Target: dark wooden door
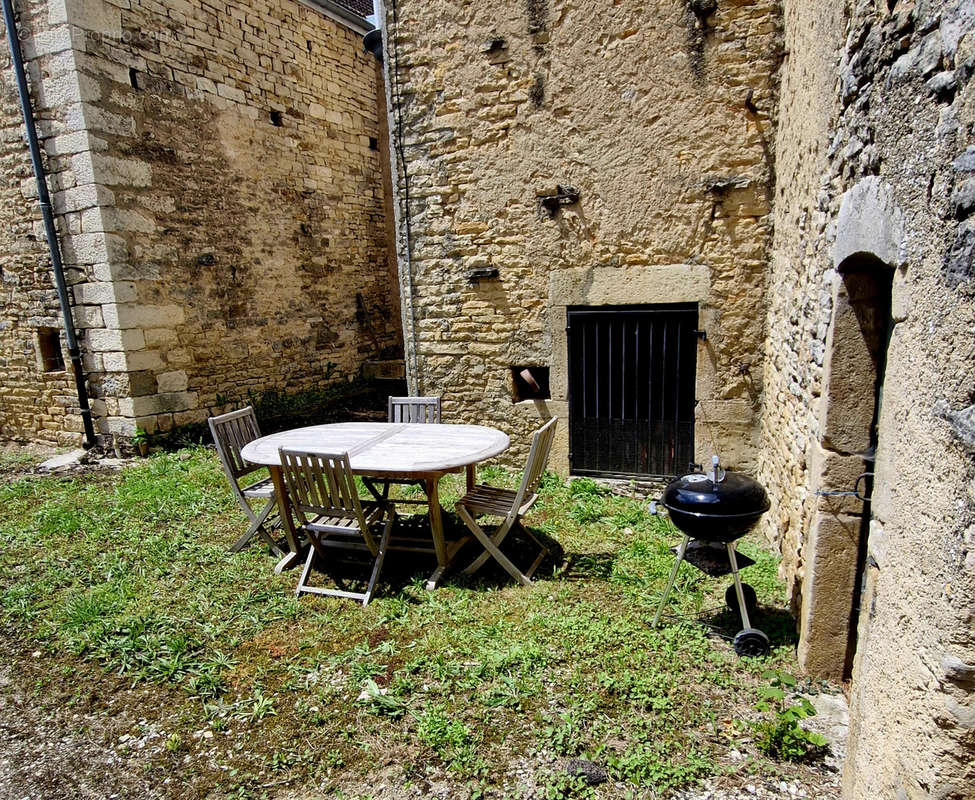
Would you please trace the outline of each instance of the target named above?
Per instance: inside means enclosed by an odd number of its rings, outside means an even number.
[[[567,311],[570,461],[573,474],[608,476],[672,476],[686,472],[694,457],[694,424],[697,335],[697,305],[686,304],[666,306],[571,308]]]

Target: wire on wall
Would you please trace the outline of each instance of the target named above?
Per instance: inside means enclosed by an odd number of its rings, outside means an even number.
[[[392,56],[392,97],[396,126],[395,145],[402,174],[403,196],[403,221],[405,232],[405,258],[407,275],[409,280],[408,303],[411,339],[413,339],[413,347],[409,348],[409,342],[404,341],[405,357],[412,359],[412,368],[408,372],[408,376],[412,376],[411,392],[420,393],[416,345],[416,325],[413,300],[415,292],[415,285],[411,259],[412,241],[412,231],[410,209],[410,179],[405,155],[402,101],[402,90],[399,79],[400,59],[397,42],[398,34],[398,0],[390,0],[393,20],[393,33],[387,32],[388,46]]]

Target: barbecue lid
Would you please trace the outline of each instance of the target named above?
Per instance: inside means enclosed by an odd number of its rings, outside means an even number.
[[[763,513],[769,509],[770,505],[767,493],[760,483],[744,475],[720,469],[716,464],[710,473],[690,473],[670,482],[663,493],[662,503],[670,511],[676,510],[701,515],[716,516],[740,516]]]

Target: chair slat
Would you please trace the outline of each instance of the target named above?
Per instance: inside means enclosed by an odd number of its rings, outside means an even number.
[[[396,423],[441,423],[441,397],[396,397],[390,396],[388,400],[388,421]]]
[[[517,505],[520,507],[525,497],[534,493],[540,481],[548,462],[556,427],[557,417],[554,417],[534,433],[532,445],[526,465],[522,481],[517,493]]]
[[[387,512],[382,538],[377,544],[370,525],[382,523],[382,513],[376,514],[376,506],[367,505],[368,521],[358,497],[347,453],[330,454],[281,449],[279,455],[283,478],[302,528],[312,545],[298,584],[297,593],[307,592],[360,599],[365,606],[372,596],[388,544],[395,513],[391,506],[383,505],[378,510]],[[341,548],[368,552],[375,558],[367,589],[363,594],[339,589],[325,589],[309,586],[308,579],[314,557],[326,558],[326,548]]]
[[[283,475],[294,505],[303,517],[303,525],[307,526],[318,518],[345,519],[350,526],[356,526],[372,550],[374,543],[357,494],[347,453],[334,454],[314,453],[282,449],[280,455]]]
[[[441,420],[441,398],[436,396],[414,397],[403,397],[389,396],[388,401],[388,422],[393,423],[410,423],[439,424]],[[416,485],[424,488],[424,481],[410,478],[385,478],[376,482],[382,485],[382,496],[387,497],[391,485]],[[408,503],[427,504],[427,500],[398,499],[397,502]]]

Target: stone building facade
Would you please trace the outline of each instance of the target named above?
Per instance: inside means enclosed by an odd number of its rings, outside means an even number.
[[[786,49],[776,146],[777,180],[760,471],[774,498],[765,533],[781,544],[799,622],[801,661],[811,673],[836,677],[852,673],[850,751],[844,779],[846,797],[967,798],[975,796],[975,432],[975,256],[970,216],[975,208],[975,84],[975,3],[907,1],[889,2],[785,2]],[[872,488],[871,502],[820,493],[851,488],[861,472],[875,473],[860,488]]]
[[[773,499],[763,532],[783,553],[782,571],[799,625],[801,664],[810,675],[850,679],[851,729],[844,793],[848,798],[972,798],[975,778],[975,256],[970,216],[975,206],[975,108],[970,79],[975,67],[975,5],[969,0],[888,0],[588,2],[537,0],[481,6],[400,0],[386,8],[386,63],[397,180],[397,243],[411,389],[444,396],[445,415],[467,422],[488,421],[512,433],[516,462],[540,420],[556,413],[569,423],[567,309],[694,303],[707,337],[697,350],[695,440],[697,460],[719,451],[728,465],[758,475]],[[551,398],[513,403],[510,366],[549,367]],[[552,463],[563,471],[572,465],[563,428],[562,446]]]
[[[396,0],[384,12],[388,129],[373,58],[362,52],[359,31],[296,0],[18,0],[22,37],[96,414],[101,432],[127,434],[194,422],[255,390],[298,391],[356,371],[363,359],[394,351],[405,337],[411,391],[442,395],[447,420],[494,423],[513,435],[512,463],[524,457],[531,430],[552,414],[570,422],[570,311],[693,307],[696,321],[692,382],[694,458],[720,453],[727,465],[759,476],[773,499],[764,534],[778,546],[800,634],[799,661],[811,675],[850,679],[852,726],[844,792],[851,798],[970,798],[975,784],[975,319],[975,5],[969,0],[590,0],[514,0],[493,4]],[[81,427],[70,379],[60,366],[57,312],[8,65],[0,98],[0,218],[0,433],[73,444]],[[390,272],[382,145],[388,138],[392,159],[396,284]],[[519,399],[519,369],[549,380],[537,398]],[[565,471],[573,464],[564,424],[552,464]]]
[[[78,327],[83,333],[84,363],[99,431],[126,435],[196,422],[256,391],[297,392],[356,374],[362,361],[396,351],[401,341],[387,253],[380,145],[385,138],[378,102],[376,61],[362,50],[362,27],[298,0],[206,2],[202,0],[33,0],[17,3],[20,30]],[[42,339],[60,328],[16,102],[12,71],[3,69],[4,170],[3,309],[0,324],[0,431],[5,435],[72,443],[81,438],[76,396],[65,373],[42,363]]]
[[[697,438],[701,454],[721,453],[731,463],[754,469],[761,390],[765,307],[763,292],[770,241],[776,72],[781,52],[776,2],[726,2],[716,11],[680,3],[549,3],[468,5],[400,0],[386,57],[399,163],[399,245],[408,377],[413,392],[442,395],[447,419],[498,423],[513,434],[512,460],[523,458],[540,417],[568,415],[567,309],[689,304],[697,307],[699,329],[706,331],[696,356]],[[517,401],[511,367],[549,369],[550,399]],[[569,468],[568,428],[560,425],[552,463]]]

